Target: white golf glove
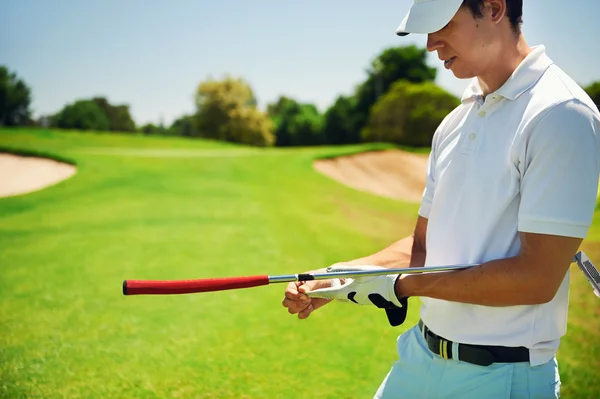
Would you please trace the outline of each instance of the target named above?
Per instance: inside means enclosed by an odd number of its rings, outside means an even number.
[[[308,296],[314,298],[320,298],[354,303],[360,305],[374,305],[385,310],[389,321],[392,326],[396,326],[403,323],[407,313],[408,303],[407,298],[398,298],[395,291],[395,284],[399,275],[395,274],[378,276],[370,276],[351,278],[342,277],[344,281],[343,283],[339,278],[332,279],[332,286],[327,288],[318,289],[307,293]],[[327,272],[333,273],[338,272],[380,270],[386,269],[378,266],[353,266],[335,265],[327,268]]]

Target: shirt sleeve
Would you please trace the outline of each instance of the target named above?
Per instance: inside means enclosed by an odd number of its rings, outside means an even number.
[[[524,155],[520,161],[523,168],[521,182],[521,198],[518,225],[519,231],[525,232],[585,238],[591,224],[598,194],[598,184],[600,169],[600,143],[599,139],[600,119],[597,114],[584,104],[575,99],[556,106],[540,119],[530,135]]]

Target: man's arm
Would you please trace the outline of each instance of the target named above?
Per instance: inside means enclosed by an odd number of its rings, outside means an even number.
[[[506,306],[539,304],[549,302],[554,297],[572,262],[573,258],[583,239],[541,234],[521,233],[522,246],[519,254],[514,257],[490,261],[475,267],[458,271],[414,275],[404,275],[397,281],[396,292],[399,297],[410,296],[421,296],[451,301],[489,306]]]
[[[346,262],[342,262],[339,264],[348,265],[371,265],[389,268],[423,267],[425,262],[426,252],[426,243],[427,219],[423,217],[419,216],[417,220],[413,234],[398,241],[385,248],[380,251],[368,256]]]

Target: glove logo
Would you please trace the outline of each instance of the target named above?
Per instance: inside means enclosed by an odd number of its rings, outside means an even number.
[[[357,293],[355,292],[350,292],[349,294],[348,292],[347,298],[351,301],[357,304],[359,303],[353,298],[355,297]]]

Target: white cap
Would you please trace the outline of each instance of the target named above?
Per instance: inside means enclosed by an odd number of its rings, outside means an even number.
[[[435,32],[443,28],[454,16],[462,4],[464,0],[414,0],[413,4],[396,31],[396,35],[405,36],[411,33],[427,34]]]

